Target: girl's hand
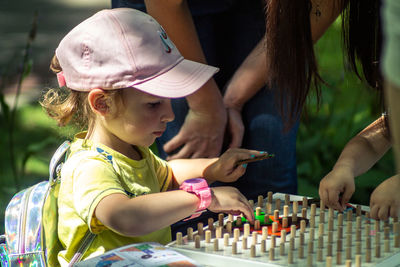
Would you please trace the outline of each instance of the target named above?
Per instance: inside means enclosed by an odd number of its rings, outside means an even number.
[[[209,210],[216,213],[221,213],[219,212],[226,213],[236,215],[243,213],[244,215],[250,223],[254,223],[254,212],[253,208],[250,204],[246,197],[239,192],[236,188],[227,186],[228,187],[215,187],[211,188],[212,196],[212,201],[208,209]]]
[[[251,150],[235,148],[233,149],[228,149],[218,160],[211,164],[204,170],[203,175],[210,184],[215,181],[226,182],[233,182],[235,181],[244,174],[247,166],[247,164],[238,164],[239,160],[247,159],[253,157],[262,155],[264,153],[255,150]]]
[[[319,194],[322,201],[329,207],[342,211],[345,209],[345,205],[350,199],[355,190],[354,176],[353,176],[351,171],[346,167],[336,167],[321,180],[319,187]],[[340,194],[342,195],[340,200]]]
[[[400,175],[396,175],[383,181],[372,193],[370,199],[370,216],[374,219],[387,220],[389,216],[392,217],[396,217],[399,215],[400,203]]]

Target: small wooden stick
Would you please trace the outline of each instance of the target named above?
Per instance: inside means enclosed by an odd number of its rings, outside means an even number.
[[[261,207],[256,207],[256,216],[260,216],[261,215],[262,209]]]
[[[237,243],[238,242],[234,241],[232,243],[232,254],[235,255],[237,254]]]
[[[290,195],[289,194],[285,194],[285,205],[289,205],[290,203]]]
[[[282,243],[286,242],[286,235],[287,233],[285,229],[284,229],[282,230],[281,231],[281,243],[284,242]]]
[[[276,237],[277,236],[273,235],[271,237],[271,242],[270,243],[271,247],[275,248],[276,246]]]
[[[199,235],[195,235],[195,248],[200,248],[200,236]]]
[[[332,267],[332,256],[327,256],[326,259],[326,267]]]
[[[343,213],[339,213],[337,219],[338,217],[338,226],[343,226]]]
[[[282,226],[283,228],[287,228],[288,226],[288,217],[283,217],[282,220]]]
[[[266,240],[268,237],[268,228],[267,226],[263,226],[262,229],[262,240]]]
[[[283,215],[284,217],[288,217],[289,215],[289,206],[288,205],[284,205],[283,211]]]
[[[215,231],[215,235],[216,239],[218,239],[222,238],[222,226],[217,226]]]
[[[291,226],[290,235],[291,233],[291,238],[295,238],[296,236],[296,225],[292,224]]]
[[[294,213],[296,213],[297,215],[298,211],[298,201],[293,201],[293,206],[292,204],[293,212]]]
[[[197,225],[197,229],[198,233],[200,236],[201,237],[203,237],[204,233],[204,226],[202,222],[199,222]]]
[[[299,246],[298,254],[298,258],[303,259],[304,257],[304,246],[302,245]]]
[[[356,254],[361,254],[362,253],[361,248],[362,250],[362,245],[361,241],[357,241],[356,244]]]
[[[243,236],[242,241],[242,249],[244,250],[248,248],[247,243],[247,237]]]
[[[315,216],[316,214],[316,205],[314,202],[312,205],[311,203],[311,207],[310,216]]]
[[[352,258],[351,250],[351,246],[347,246],[349,247],[346,247],[346,260],[348,260]]]
[[[289,250],[288,253],[288,264],[293,264],[293,250]]]
[[[332,256],[333,248],[333,247],[332,243],[328,243],[327,246],[327,256]]]
[[[320,248],[318,248],[317,251],[317,260],[318,262],[322,262],[323,260],[323,250]]]
[[[266,251],[266,240],[262,239],[264,240],[261,240],[260,249],[262,253],[265,253]]]
[[[276,233],[278,228],[278,223],[277,222],[273,222],[272,225],[272,233]]]
[[[258,201],[257,204],[259,208],[260,206],[261,210],[263,208],[263,204],[264,200],[262,195],[259,195],[258,197]]]
[[[307,197],[303,197],[302,204],[302,208],[306,208],[307,210],[308,206],[308,201]]]
[[[211,230],[206,230],[205,233],[205,242],[207,243],[211,243]]]
[[[284,256],[285,254],[285,244],[286,243],[282,242],[280,244],[280,256]]]
[[[188,227],[187,230],[187,237],[189,241],[193,240],[193,228],[192,227]]]
[[[234,231],[234,241],[238,242],[240,235],[240,230],[237,228],[235,228]]]
[[[182,243],[182,232],[177,232],[176,235],[176,241],[177,245],[182,245],[183,241]]]
[[[274,219],[275,221],[279,220],[279,210],[275,209],[277,210],[274,210]]]
[[[212,231],[213,229],[214,231],[214,225],[213,227],[214,219],[210,217],[209,219],[208,217],[208,229]]]
[[[224,245],[225,247],[229,246],[229,242],[230,234],[229,233],[225,233],[224,236]]]
[[[279,211],[280,210],[281,202],[281,198],[280,200],[279,198],[275,200],[275,209]]]
[[[301,214],[302,218],[307,218],[307,208],[302,208],[302,213],[301,211],[302,216]]]
[[[226,226],[226,231],[230,234],[232,234],[232,222],[231,221],[227,221]]]
[[[218,251],[219,249],[219,240],[218,239],[214,239],[213,247],[214,251]]]
[[[223,213],[219,213],[218,216],[218,225],[222,227],[224,223],[224,214]]]
[[[255,230],[260,230],[261,229],[261,225],[259,220],[255,220],[254,227]]]
[[[275,258],[274,253],[275,255],[275,251],[274,247],[270,247],[269,254],[269,259],[270,261],[274,261]]]
[[[272,202],[273,192],[271,191],[270,190],[267,194],[267,202],[272,204]]]
[[[355,267],[361,267],[361,255],[359,254],[357,254],[355,258]]]
[[[300,223],[300,232],[304,233],[306,229],[306,221],[305,220],[301,220]]]
[[[250,248],[250,257],[254,258],[255,256],[256,258],[256,245],[252,244]]]
[[[252,244],[256,245],[258,242],[258,232],[257,231],[253,231],[252,234]]]
[[[250,225],[249,223],[245,223],[244,226],[243,235],[244,237],[248,237],[250,234]]]

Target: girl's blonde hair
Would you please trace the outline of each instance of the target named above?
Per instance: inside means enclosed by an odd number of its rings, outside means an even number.
[[[82,92],[70,89],[66,87],[62,87],[60,88],[51,88],[46,91],[39,102],[50,117],[56,120],[59,126],[65,126],[71,123],[76,125],[81,129],[91,130],[94,127],[95,115],[90,106],[88,99],[89,92]],[[56,56],[54,55],[50,64],[50,68],[55,74],[61,72],[62,69]],[[108,90],[110,91],[105,91],[106,95],[111,99],[120,94],[122,90]]]

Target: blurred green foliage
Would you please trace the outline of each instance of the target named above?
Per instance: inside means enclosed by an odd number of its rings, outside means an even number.
[[[377,94],[366,86],[353,74],[346,70],[341,47],[340,24],[336,22],[326,33],[318,43],[316,48],[321,75],[328,85],[322,87],[323,98],[321,107],[318,111],[315,99],[311,96],[307,105],[308,116],[303,116],[298,135],[297,146],[297,153],[299,184],[299,194],[317,197],[319,181],[330,171],[344,146],[351,138],[379,116],[382,111]],[[47,178],[49,161],[57,146],[67,138],[72,138],[75,131],[73,127],[58,128],[55,122],[48,118],[35,99],[29,103],[22,104],[16,111],[13,136],[15,156],[14,162],[19,172],[19,187],[24,188]],[[5,208],[12,196],[17,190],[12,168],[11,159],[7,149],[8,134],[6,130],[6,110],[3,106],[0,111],[0,165],[0,233],[4,231],[3,221]],[[368,204],[370,192],[383,180],[393,175],[393,159],[390,152],[370,170],[356,180],[356,191],[352,199],[353,203]],[[14,70],[17,63],[10,62],[0,65],[3,86],[17,74]],[[4,92],[0,90],[0,97],[4,100]]]

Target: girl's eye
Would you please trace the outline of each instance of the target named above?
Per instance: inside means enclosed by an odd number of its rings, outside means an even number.
[[[159,101],[157,102],[148,103],[148,106],[151,108],[156,108],[157,107],[162,103]]]

